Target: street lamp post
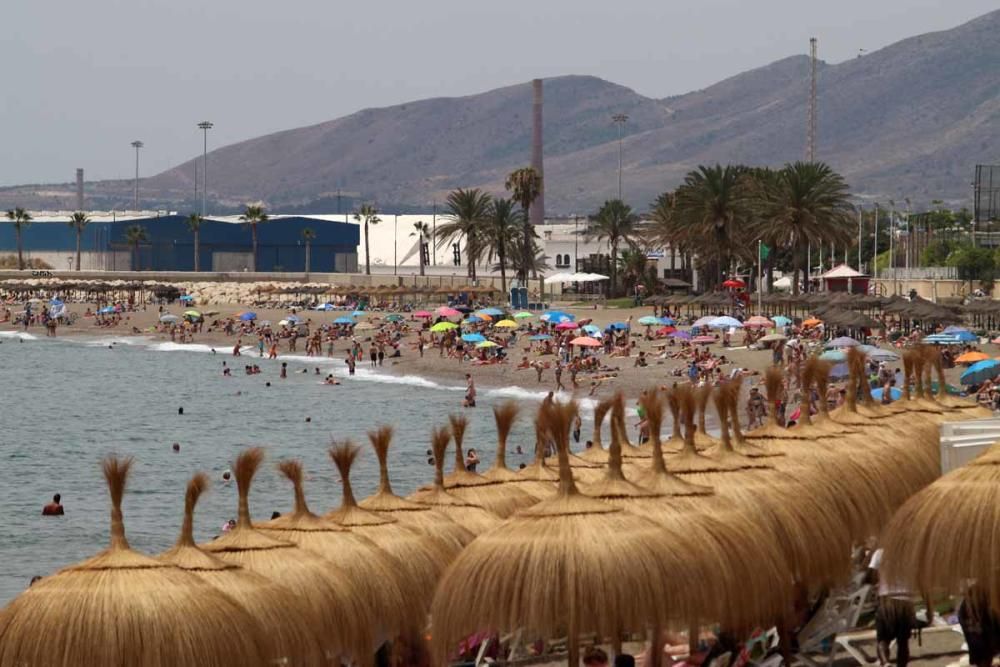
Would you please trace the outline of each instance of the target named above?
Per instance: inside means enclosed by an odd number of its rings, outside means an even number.
[[[135,149],[135,173],[134,196],[134,210],[139,211],[139,151],[144,145],[143,141],[138,140],[131,142],[131,146]]]
[[[198,128],[203,130],[204,143],[203,148],[203,170],[202,207],[201,215],[204,219],[207,213],[207,134],[208,130],[213,128],[214,124],[209,121],[203,121],[198,124]]]
[[[398,275],[398,214],[394,214],[394,275]]]
[[[612,119],[614,123],[618,125],[619,129],[618,156],[618,199],[622,201],[622,150],[624,125],[629,119],[628,115],[622,113],[613,115]]]
[[[578,224],[580,217],[579,215],[574,215],[574,272],[579,272],[579,237]]]

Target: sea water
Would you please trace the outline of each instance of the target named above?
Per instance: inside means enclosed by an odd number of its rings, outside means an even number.
[[[373,491],[378,483],[378,465],[365,433],[381,423],[396,427],[390,455],[390,473],[395,491],[402,496],[433,480],[433,468],[427,463],[431,427],[446,423],[448,414],[459,413],[471,419],[464,446],[477,448],[481,458],[480,473],[491,464],[497,436],[490,407],[511,397],[526,403],[509,442],[508,466],[530,462],[534,442],[532,417],[543,394],[512,387],[479,390],[478,408],[462,409],[464,385],[451,386],[414,376],[399,376],[359,366],[356,377],[348,378],[343,360],[284,356],[273,362],[250,355],[212,354],[210,346],[177,344],[140,337],[49,339],[31,334],[1,332],[0,343],[0,603],[4,604],[26,588],[33,575],[46,575],[98,552],[108,545],[109,502],[99,462],[107,454],[129,455],[135,460],[123,506],[127,536],[133,548],[154,555],[172,546],[181,524],[185,486],[193,472],[205,471],[213,483],[195,511],[195,536],[198,541],[210,540],[237,511],[236,481],[225,483],[221,476],[239,452],[249,446],[263,446],[267,456],[251,490],[250,507],[254,520],[267,520],[273,511],[288,512],[292,505],[292,487],[274,468],[282,458],[302,459],[306,473],[305,489],[310,508],[319,515],[340,504],[340,480],[327,454],[331,441],[349,439],[363,448],[351,479],[359,500]],[[66,516],[41,517],[41,508],[60,492]],[[262,373],[247,377],[242,369],[245,363],[259,363]],[[331,371],[343,382],[340,386],[323,385],[322,380]],[[279,379],[280,361],[288,362],[288,378]],[[232,377],[222,376],[223,361],[232,366]],[[451,470],[453,450],[449,450],[446,469]],[[513,454],[516,445],[522,445],[524,455]]]

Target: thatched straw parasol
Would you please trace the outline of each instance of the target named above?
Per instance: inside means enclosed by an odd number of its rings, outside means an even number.
[[[660,495],[673,497],[696,496],[709,496],[714,494],[713,488],[700,486],[684,481],[679,477],[668,472],[665,463],[660,435],[663,416],[663,403],[657,390],[650,390],[641,399],[649,425],[652,454],[648,468],[637,473],[633,479],[636,483]],[[680,423],[677,397],[671,392],[668,401],[676,424]],[[623,409],[616,405],[614,409]]]
[[[276,664],[303,665],[321,664],[327,660],[322,644],[312,630],[323,625],[320,619],[311,617],[295,595],[269,578],[220,559],[198,548],[193,539],[193,521],[194,509],[201,495],[209,486],[208,476],[199,472],[189,482],[186,490],[184,516],[180,535],[174,547],[159,556],[159,560],[190,572],[215,588],[230,596],[250,613],[266,631],[265,635],[271,646],[270,661]]]
[[[400,497],[393,492],[388,470],[388,453],[393,435],[393,427],[383,425],[367,434],[379,462],[380,482],[377,491],[357,504],[363,509],[384,514],[398,520],[402,524],[434,538],[444,541],[449,550],[455,553],[474,538],[473,532],[457,523],[444,513],[422,504]]]
[[[102,463],[111,498],[111,546],[103,552],[37,582],[12,601],[0,615],[0,666],[9,667],[32,665],[58,666],[95,665],[153,666],[166,664],[222,667],[236,664],[263,665],[273,652],[266,631],[248,611],[231,598],[194,575],[131,550],[125,535],[121,504],[132,460],[109,457]]]
[[[294,485],[294,511],[257,525],[257,529],[268,535],[297,545],[330,560],[339,572],[353,581],[359,593],[368,602],[378,629],[375,633],[375,643],[379,644],[404,630],[422,624],[421,607],[415,600],[420,591],[405,575],[405,571],[397,559],[382,550],[368,539],[311,512],[304,496],[302,463],[296,460],[284,460],[278,466],[278,470]]]
[[[962,593],[972,581],[986,594],[993,610],[1000,610],[1000,571],[997,567],[997,536],[1000,532],[1000,446],[994,445],[970,463],[947,474],[910,498],[896,513],[883,535],[882,544],[886,552],[882,574],[888,582],[905,584],[912,590],[927,594]]]
[[[923,349],[926,360],[933,368],[937,376],[938,390],[935,400],[943,406],[959,410],[970,419],[975,418],[992,418],[993,412],[973,401],[949,395],[947,388],[947,384],[944,373],[944,368],[940,350],[936,346],[924,345]]]
[[[499,525],[502,521],[496,515],[471,502],[458,497],[445,490],[443,467],[444,458],[451,436],[447,428],[437,428],[432,433],[432,448],[435,465],[435,476],[434,485],[431,489],[418,491],[409,497],[415,502],[431,506],[474,534],[478,535]]]
[[[676,585],[699,571],[688,556],[675,552],[665,538],[662,526],[578,492],[568,458],[570,424],[576,412],[576,404],[544,404],[542,418],[561,455],[559,467],[560,483],[556,496],[523,510],[494,530],[477,537],[452,564],[436,592],[431,614],[434,648],[440,660],[459,639],[479,630],[500,631],[522,627],[531,636],[568,636],[570,666],[579,664],[578,636],[585,631],[605,636],[666,622],[672,610],[682,619],[687,610],[674,606]]]
[[[594,463],[605,464],[610,460],[610,455],[608,451],[604,449],[602,441],[602,431],[604,419],[612,408],[614,404],[613,399],[605,399],[597,404],[594,409],[594,422],[591,446],[579,454],[579,458]],[[614,428],[611,433],[614,434]]]
[[[507,467],[506,459],[507,443],[513,424],[517,417],[519,410],[518,404],[514,401],[507,401],[492,408],[496,424],[498,441],[496,455],[493,466],[483,474],[486,479],[499,482],[513,482],[519,479],[518,474]]]
[[[533,505],[537,499],[516,486],[491,480],[482,475],[465,470],[463,446],[464,436],[468,423],[464,416],[452,415],[449,419],[456,448],[454,470],[443,479],[445,488],[458,497],[478,505],[502,518],[508,517],[519,509]]]
[[[322,625],[314,629],[324,643],[324,648],[330,658],[339,654],[353,655],[360,659],[372,645],[372,622],[367,600],[363,599],[355,585],[336,567],[311,551],[299,548],[292,543],[272,538],[257,530],[251,522],[248,499],[252,481],[263,460],[264,450],[255,447],[247,449],[238,456],[233,466],[239,494],[237,527],[200,547],[224,561],[238,565],[272,579],[298,597],[303,608],[311,618],[321,619]]]
[[[533,462],[518,472],[518,479],[513,482],[517,484],[519,488],[538,500],[551,497],[555,492],[558,479],[558,472],[549,467],[546,463],[544,454],[546,448],[547,438],[540,420],[537,416],[535,422],[535,454]]]
[[[718,472],[732,470],[731,466],[714,458],[698,452],[696,446],[696,435],[694,429],[694,416],[696,397],[690,386],[682,385],[674,388],[673,395],[681,408],[680,414],[685,420],[685,427],[690,422],[689,427],[685,429],[683,449],[674,456],[668,457],[667,466],[668,471],[677,474],[690,474],[700,472]]]
[[[341,476],[343,493],[341,506],[324,516],[366,537],[392,556],[396,557],[405,569],[409,581],[421,592],[416,600],[424,607],[428,606],[435,587],[445,567],[457,555],[457,550],[441,540],[430,537],[406,526],[390,515],[361,509],[355,499],[350,479],[350,472],[359,451],[349,440],[330,447],[329,453]]]

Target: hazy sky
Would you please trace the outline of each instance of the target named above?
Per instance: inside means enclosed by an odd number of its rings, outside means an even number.
[[[431,96],[465,95],[542,76],[590,73],[630,87],[644,95],[660,97],[704,87],[720,79],[808,49],[809,36],[818,36],[821,59],[835,63],[915,34],[946,29],[997,8],[996,0],[840,0],[826,3],[798,0],[507,0],[503,2],[482,0],[106,0],[68,1],[5,0],[0,3],[3,61],[0,67],[0,185],[73,180],[75,167],[84,167],[88,179],[132,177],[134,166],[133,139],[143,139],[141,173],[151,175],[200,153],[202,137],[196,122],[207,118],[217,125],[209,134],[209,149],[276,130],[324,121],[367,107],[388,105]]]

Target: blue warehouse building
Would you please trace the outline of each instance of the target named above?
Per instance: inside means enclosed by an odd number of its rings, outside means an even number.
[[[81,269],[86,270],[111,270],[194,271],[194,236],[186,224],[187,216],[177,214],[147,215],[93,214],[83,233],[81,243]],[[257,226],[258,244],[257,272],[305,272],[306,248],[303,231],[310,228],[315,234],[310,244],[310,272],[357,272],[358,225],[319,216],[277,216]],[[251,269],[252,231],[235,216],[206,216],[200,227],[199,267],[201,271],[236,272]],[[59,270],[75,268],[76,232],[68,225],[69,215],[33,213],[34,221],[22,232],[25,259],[39,259]],[[0,256],[17,253],[14,226],[0,217]],[[139,244],[138,254],[126,240],[126,230],[133,225],[142,225],[148,238]]]

